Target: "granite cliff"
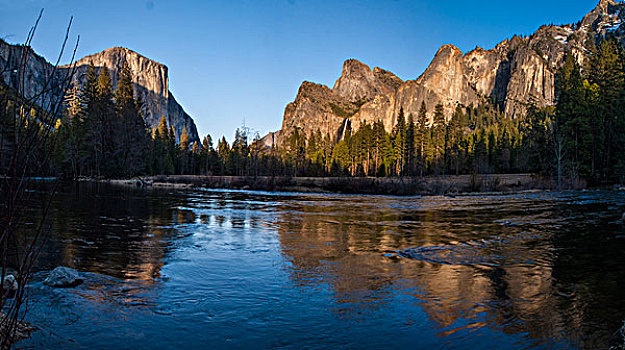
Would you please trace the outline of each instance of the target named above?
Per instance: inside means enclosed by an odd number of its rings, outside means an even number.
[[[453,45],[444,45],[438,50],[428,68],[415,80],[403,81],[391,73],[380,68],[371,69],[353,58],[345,62],[341,76],[332,89],[324,86],[308,82],[302,84],[295,100],[286,107],[281,130],[277,133],[272,133],[263,139],[264,145],[280,144],[295,128],[307,134],[320,128],[322,132],[339,139],[345,126],[349,125],[356,131],[364,122],[371,123],[380,119],[389,132],[395,124],[400,108],[416,117],[422,102],[426,104],[430,120],[437,104],[443,104],[448,118],[457,106],[476,106],[481,103],[493,103],[509,118],[523,117],[529,104],[546,106],[555,104],[555,75],[567,53],[573,54],[581,65],[589,55],[589,49],[597,38],[609,33],[615,35],[622,40],[625,36],[625,28],[622,24],[625,19],[625,4],[611,0],[601,0],[597,6],[580,21],[574,24],[542,26],[532,35],[525,37],[514,36],[505,40],[489,50],[478,48],[465,53]]]
[[[90,63],[97,67],[107,66],[111,75],[113,86],[116,87],[123,64],[127,62],[132,70],[135,95],[142,103],[142,114],[148,126],[153,127],[157,125],[162,115],[166,117],[169,125],[173,125],[178,138],[182,130],[186,126],[191,142],[199,140],[196,126],[193,120],[176,101],[169,88],[168,68],[162,64],[147,58],[127,48],[114,47],[76,61],[76,73],[73,79],[80,85],[84,84],[86,77],[86,73]],[[0,69],[4,83],[13,88],[18,88],[17,75],[14,71],[24,51],[28,54],[28,64],[26,69],[23,90],[28,98],[36,96],[43,88],[47,81],[51,78],[53,88],[59,89],[59,82],[71,66],[62,66],[55,71],[53,65],[37,54],[31,48],[20,45],[12,45],[0,40]],[[58,92],[36,102],[46,108],[52,99],[58,98]]]

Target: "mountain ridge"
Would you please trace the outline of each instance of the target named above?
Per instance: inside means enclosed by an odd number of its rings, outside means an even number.
[[[424,72],[416,78],[404,81],[392,91],[381,91],[369,78],[365,64],[355,59],[345,61],[343,70],[329,96],[333,104],[354,102],[355,96],[364,97],[358,101],[361,105],[355,113],[349,115],[331,112],[313,104],[297,98],[285,108],[282,126],[278,133],[271,133],[262,141],[266,145],[281,145],[295,129],[307,135],[318,129],[338,141],[343,125],[349,125],[356,131],[362,124],[382,121],[387,131],[391,131],[401,109],[415,118],[423,101],[428,109],[428,117],[431,122],[435,105],[442,104],[448,119],[457,106],[466,107],[483,103],[492,103],[508,118],[518,118],[524,115],[529,105],[546,106],[555,104],[555,75],[567,53],[573,54],[581,65],[588,56],[587,45],[599,36],[604,36],[609,32],[621,40],[625,37],[624,23],[625,19],[624,3],[611,0],[600,0],[597,6],[576,23],[557,25],[544,25],[528,36],[513,35],[488,50],[478,47],[465,53],[453,44],[446,44],[441,46]],[[349,81],[348,94],[340,82],[344,80]],[[356,71],[363,75],[355,79],[349,76]],[[321,106],[329,101],[318,100]]]

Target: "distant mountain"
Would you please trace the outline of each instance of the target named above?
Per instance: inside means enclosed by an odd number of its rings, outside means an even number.
[[[162,64],[147,58],[131,50],[125,48],[115,47],[81,59],[76,63],[77,69],[74,79],[81,85],[85,83],[87,70],[90,63],[98,67],[102,67],[106,64],[111,74],[113,86],[116,87],[123,64],[127,62],[132,70],[135,95],[142,103],[142,114],[148,126],[155,127],[160,120],[161,116],[165,116],[169,125],[173,125],[178,139],[185,125],[190,138],[190,142],[199,141],[199,137],[196,126],[193,120],[176,101],[169,88],[168,68]],[[17,67],[23,50],[28,50],[29,56],[27,70],[25,74],[24,91],[28,99],[36,96],[44,87],[47,80],[52,76],[53,87],[59,89],[55,85],[70,67],[65,65],[55,72],[53,65],[37,54],[30,48],[19,45],[11,45],[0,39],[0,72],[5,83],[12,88],[17,88],[19,83],[13,67]],[[35,101],[45,108],[50,101],[40,101]]]
[[[555,104],[555,74],[569,51],[582,64],[588,56],[589,49],[598,37],[612,34],[622,40],[625,36],[625,4],[611,0],[601,0],[597,6],[580,21],[574,24],[541,26],[535,33],[527,37],[512,36],[488,51],[479,47],[465,54],[452,44],[442,46],[424,73],[415,80],[403,81],[391,73],[380,68],[372,69],[353,58],[344,63],[342,74],[332,89],[322,85],[306,82],[302,84],[295,100],[286,107],[281,130],[266,136],[262,140],[265,145],[279,144],[296,129],[307,134],[320,129],[324,135],[328,134],[339,140],[347,124],[355,131],[365,122],[371,123],[381,119],[388,132],[395,126],[400,109],[416,118],[421,104],[425,102],[431,120],[436,104],[444,105],[448,119],[456,106],[476,106],[481,103],[495,103],[509,118],[516,118],[524,115],[529,104],[544,106]]]

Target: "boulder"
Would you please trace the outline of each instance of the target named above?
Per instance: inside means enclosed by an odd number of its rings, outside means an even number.
[[[18,287],[18,283],[14,275],[6,275],[3,280],[2,285],[2,291],[4,292],[13,293],[17,291]]]
[[[67,267],[57,267],[52,271],[51,271],[48,277],[44,280],[44,284],[53,287],[65,288],[70,287],[74,287],[81,284],[84,280],[78,271]]]

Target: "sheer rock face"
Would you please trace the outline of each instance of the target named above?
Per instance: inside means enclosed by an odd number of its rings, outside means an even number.
[[[308,135],[313,131],[320,130],[323,135],[329,135],[336,138],[345,119],[351,117],[358,110],[359,105],[344,98],[327,87],[323,85],[317,84],[310,82],[304,82],[300,87],[296,99],[285,108],[284,116],[280,138],[284,140],[296,129],[304,132]]]
[[[299,130],[307,135],[320,129],[323,136],[328,136],[333,139],[339,139],[343,133],[346,125],[361,107],[381,96],[392,95],[403,82],[392,73],[380,68],[370,69],[370,67],[356,60],[352,59],[345,62],[342,75],[336,82],[334,88],[330,89],[326,86],[305,81],[301,86],[294,102],[290,103],[285,109],[281,132],[264,138],[263,144],[267,147],[285,142],[295,129]]]
[[[111,75],[113,87],[116,87],[123,66],[126,61],[132,71],[135,95],[142,103],[142,114],[148,126],[152,128],[156,126],[160,120],[161,116],[165,115],[169,125],[173,125],[178,139],[185,125],[189,134],[191,142],[199,140],[197,129],[193,120],[177,102],[169,90],[168,71],[166,66],[125,48],[111,48],[96,54],[88,56],[76,62],[75,82],[82,86],[86,80],[86,74],[90,63],[99,68],[107,66]],[[24,90],[27,97],[34,96],[43,89],[47,79],[53,75],[53,88],[60,90],[62,78],[71,67],[63,66],[53,74],[53,66],[44,59],[33,52],[30,48],[26,48],[29,52],[28,66],[26,70]],[[18,88],[17,74],[12,73],[12,67],[17,67],[23,51],[24,47],[17,45],[11,45],[0,40],[0,71],[7,67],[8,71],[3,74],[4,82],[14,88]],[[37,103],[43,106],[48,106],[51,100],[59,97],[58,93]]]
[[[332,90],[325,88],[326,94],[304,102],[299,97],[286,108],[281,135],[289,135],[289,128],[299,128],[307,134],[320,128],[324,134],[341,135],[346,124],[356,130],[365,123],[382,122],[389,132],[396,123],[399,112],[403,108],[406,117],[411,113],[415,119],[423,101],[426,105],[429,119],[432,120],[434,108],[439,103],[444,106],[446,117],[450,118],[456,106],[476,106],[481,103],[492,102],[509,118],[519,118],[525,115],[528,105],[546,106],[555,104],[555,74],[569,51],[582,66],[589,55],[588,47],[596,38],[611,33],[622,41],[625,37],[625,4],[611,0],[601,0],[598,5],[577,24],[541,26],[535,33],[528,37],[513,36],[489,50],[478,48],[465,54],[453,45],[445,45],[440,48],[423,74],[415,80],[403,82],[391,73],[378,68],[371,71],[369,67],[353,59],[345,62],[342,74]],[[338,100],[346,104],[352,102],[356,110],[352,113],[336,114],[323,107]]]
[[[466,74],[466,66],[463,54],[460,50],[452,45],[445,45],[438,51],[429,67],[416,81],[412,81],[401,86],[396,95],[396,115],[402,107],[405,115],[412,114],[415,119],[423,101],[431,113],[437,104],[443,104],[448,116],[458,103],[468,105],[478,101],[478,96]],[[396,122],[396,116],[388,126],[393,126]]]
[[[26,47],[22,45],[11,45],[0,39],[0,74],[2,78],[2,83],[16,89],[20,87],[27,98],[37,98],[34,102],[48,109],[51,103],[57,103],[60,97],[61,86],[57,84],[51,84],[52,94],[41,95],[41,90],[51,77],[54,81],[59,81],[63,72],[55,72],[53,66],[47,62],[44,58],[36,54],[30,47]],[[20,75],[18,68],[24,57],[28,57],[22,76],[22,80],[19,79]]]

